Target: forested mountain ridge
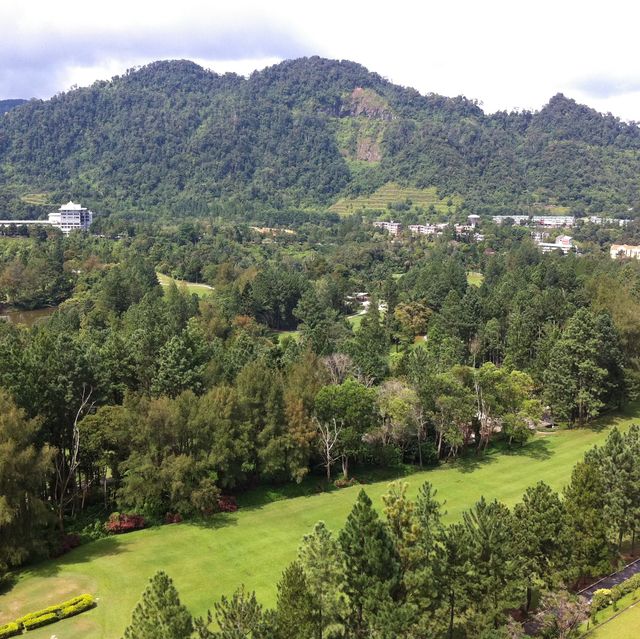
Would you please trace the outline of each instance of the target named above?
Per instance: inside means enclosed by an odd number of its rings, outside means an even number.
[[[232,74],[218,75],[187,61],[157,62],[87,88],[75,89],[45,101],[33,100],[9,111],[0,121],[0,210],[9,215],[37,215],[45,211],[23,195],[47,192],[50,204],[71,196],[107,212],[149,212],[199,216],[227,210],[249,212],[258,208],[324,210],[340,197],[369,193],[388,182],[438,188],[442,195],[460,194],[467,210],[481,213],[527,211],[533,206],[562,205],[578,213],[620,213],[640,206],[640,127],[582,106],[559,93],[541,111],[485,114],[476,103],[463,97],[449,98],[399,87],[357,64],[314,57],[282,62],[245,78]]]
[[[0,115],[1,115],[18,106],[28,101],[24,99],[5,99],[0,101]]]

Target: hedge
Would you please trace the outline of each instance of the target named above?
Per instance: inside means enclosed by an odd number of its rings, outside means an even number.
[[[22,630],[18,624],[14,622],[11,622],[0,626],[0,639],[5,639],[21,634]]]
[[[25,630],[29,631],[51,623],[57,622],[60,619],[56,613],[48,613],[32,619],[29,619],[22,624]]]
[[[640,589],[640,573],[638,573],[609,590],[610,589],[602,589],[596,590],[593,596],[591,604],[591,616],[611,605],[616,605],[618,601],[628,594]]]
[[[76,615],[95,606],[95,601],[92,595],[88,594],[83,594],[61,603],[57,605],[51,606],[23,616],[17,619],[14,624],[18,629],[20,633],[23,627],[26,630],[34,629],[47,624]],[[0,639],[7,637],[14,636],[0,634]]]

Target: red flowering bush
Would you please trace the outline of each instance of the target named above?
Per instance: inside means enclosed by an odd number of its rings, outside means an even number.
[[[183,520],[182,516],[178,513],[168,513],[165,515],[164,522],[166,524],[170,524],[179,523],[183,521]]]
[[[237,499],[233,496],[220,496],[217,501],[219,512],[236,512],[238,509]]]
[[[115,512],[110,515],[105,527],[108,533],[115,534],[121,534],[144,528],[146,524],[144,517],[134,514],[126,514]]]
[[[51,553],[53,557],[58,557],[63,555],[69,552],[73,549],[77,547],[81,544],[81,537],[77,534],[64,534],[61,538],[57,547]]]

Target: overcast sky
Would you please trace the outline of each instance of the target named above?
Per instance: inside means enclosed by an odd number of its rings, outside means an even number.
[[[0,0],[0,98],[45,98],[76,85],[85,86],[97,79],[107,79],[131,67],[160,59],[187,58],[219,72],[230,70],[245,74],[287,58],[314,55],[355,61],[399,84],[450,96],[462,94],[481,102],[485,110],[538,109],[560,91],[601,111],[609,111],[624,119],[640,121],[640,57],[638,53],[639,7],[632,1],[550,0],[523,2],[516,0],[417,0],[409,1],[289,0],[180,0],[169,3],[158,0],[111,0],[99,3],[71,0]]]

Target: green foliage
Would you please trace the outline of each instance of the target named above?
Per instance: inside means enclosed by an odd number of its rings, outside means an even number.
[[[46,613],[39,616],[33,618],[25,619],[21,624],[23,628],[27,631],[35,629],[55,622],[59,620],[58,614],[54,613]]]
[[[0,627],[0,639],[6,639],[18,635],[22,633],[22,629],[16,622],[10,622],[1,626]]]
[[[171,579],[164,572],[159,571],[151,578],[147,587],[143,593],[142,598],[132,613],[131,622],[124,632],[124,639],[190,639],[193,628],[191,615],[181,602]]]

